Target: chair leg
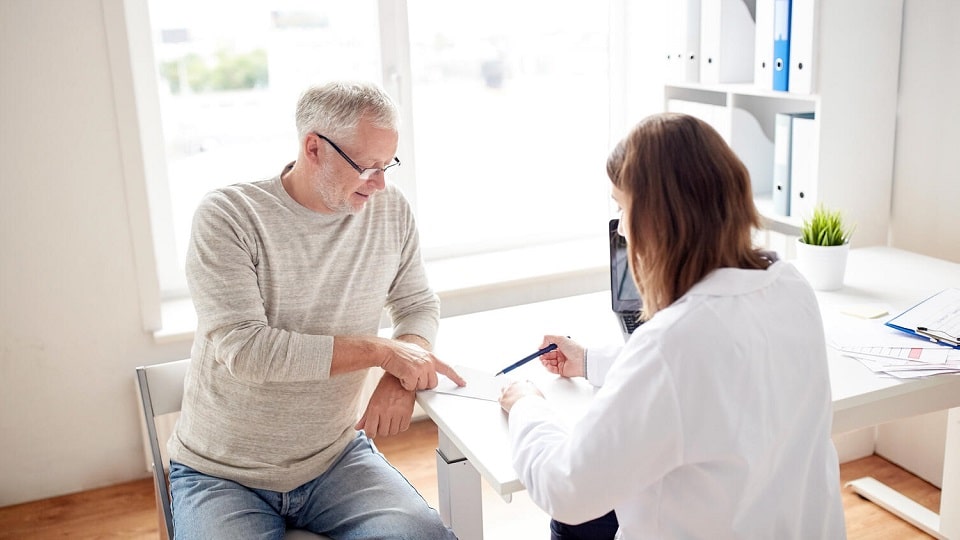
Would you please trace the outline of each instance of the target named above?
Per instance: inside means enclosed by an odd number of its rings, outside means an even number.
[[[172,532],[167,530],[166,523],[161,501],[159,495],[155,488],[155,505],[157,513],[158,527],[158,537],[162,540],[172,540],[173,537]]]

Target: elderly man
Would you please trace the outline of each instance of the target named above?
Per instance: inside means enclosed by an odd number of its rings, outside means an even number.
[[[364,83],[332,83],[305,91],[295,112],[299,143],[298,158],[271,179],[219,188],[204,197],[195,214],[185,270],[199,320],[179,423],[169,443],[175,533],[177,538],[281,538],[287,525],[340,538],[454,538],[436,513],[376,448],[369,437],[398,433],[409,426],[416,390],[435,387],[439,372],[464,385],[462,378],[430,352],[438,327],[439,303],[426,278],[413,212],[398,188],[385,183],[385,173],[397,166],[398,114],[395,104],[380,88]],[[357,415],[362,385],[371,366],[386,370],[359,421]],[[387,308],[394,327],[393,339],[377,337],[382,309]]]

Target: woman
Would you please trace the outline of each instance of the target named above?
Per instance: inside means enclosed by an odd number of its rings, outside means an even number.
[[[584,417],[570,428],[564,427],[538,390],[529,382],[516,382],[504,389],[499,403],[508,414],[514,465],[534,501],[561,523],[579,524],[615,510],[621,538],[845,538],[845,529],[840,498],[838,460],[830,438],[831,398],[823,330],[816,297],[794,267],[752,247],[751,233],[759,224],[747,170],[715,130],[694,117],[664,112],[641,121],[613,151],[606,164],[614,198],[621,209],[620,233],[626,238],[632,274],[644,301],[644,323],[618,351],[589,350],[563,336],[546,336],[543,344],[556,343],[559,349],[541,358],[548,370],[566,377],[583,376],[600,388]]]

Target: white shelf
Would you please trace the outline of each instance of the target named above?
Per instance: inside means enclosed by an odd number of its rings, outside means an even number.
[[[681,94],[685,91],[704,93],[719,93],[731,96],[750,96],[774,99],[780,101],[789,100],[811,104],[815,103],[819,100],[819,96],[815,94],[805,94],[761,89],[749,83],[706,84],[694,83],[670,83],[665,86],[666,91]]]
[[[764,228],[773,231],[789,236],[800,236],[800,228],[802,224],[802,218],[794,216],[783,216],[774,212],[772,198],[768,193],[754,198],[755,205],[764,220]]]
[[[842,212],[857,227],[852,242],[854,246],[885,245],[887,241],[892,190],[894,138],[895,132],[903,0],[814,0],[816,17],[814,94],[804,94],[760,89],[751,84],[705,84],[672,82],[664,86],[664,108],[678,110],[688,107],[716,127],[750,169],[758,209],[772,229],[778,231],[799,229],[801,216],[780,216],[775,213],[769,195],[772,185],[774,128],[776,113],[815,112],[817,130],[815,200]]]

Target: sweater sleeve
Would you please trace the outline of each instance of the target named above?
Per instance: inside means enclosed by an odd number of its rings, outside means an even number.
[[[269,326],[257,275],[257,266],[260,256],[257,241],[239,217],[242,213],[234,207],[232,201],[216,192],[205,197],[195,213],[186,262],[186,277],[199,321],[198,334],[195,346],[215,346],[215,358],[226,366],[235,377],[257,383],[325,379],[329,377],[334,337],[293,332]],[[304,362],[304,358],[316,360]]]
[[[439,299],[430,287],[422,257],[415,218],[406,200],[400,197],[400,214],[397,218],[403,222],[401,240],[401,258],[398,270],[387,296],[386,307],[394,326],[393,337],[408,334],[418,335],[431,344],[435,343],[438,327],[440,311]]]

